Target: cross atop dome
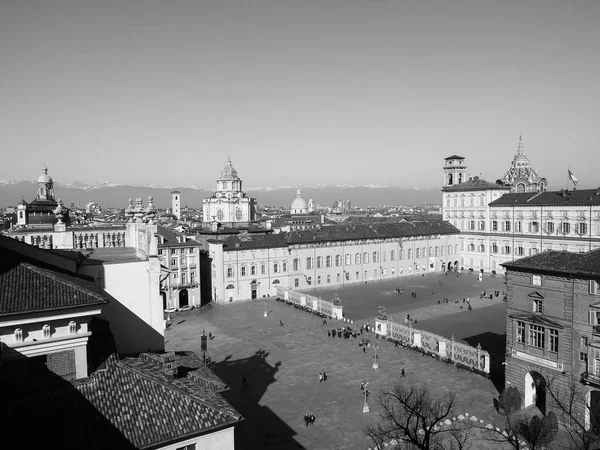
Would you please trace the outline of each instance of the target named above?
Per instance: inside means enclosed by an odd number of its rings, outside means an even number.
[[[238,176],[237,172],[233,166],[230,157],[228,157],[227,163],[222,171],[221,176],[221,178],[238,178]]]

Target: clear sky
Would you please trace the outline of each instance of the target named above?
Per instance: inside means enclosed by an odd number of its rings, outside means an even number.
[[[443,158],[456,153],[467,158],[469,172],[495,182],[508,169],[522,131],[525,151],[540,174],[548,178],[551,189],[565,187],[568,165],[584,187],[600,186],[600,1],[418,0],[248,0],[244,1],[162,0],[0,0],[0,179],[36,179],[45,162],[56,182],[100,182],[109,180],[132,183],[213,186],[229,155],[246,186],[334,183],[441,186]]]

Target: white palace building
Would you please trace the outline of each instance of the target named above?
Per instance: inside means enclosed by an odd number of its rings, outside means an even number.
[[[443,219],[460,229],[459,244],[460,266],[478,271],[504,271],[500,264],[548,250],[555,250],[581,253],[600,247],[600,189],[546,191],[547,180],[539,176],[533,168],[523,150],[522,140],[520,139],[518,149],[511,166],[503,178],[491,183],[477,177],[468,178],[464,157],[453,155],[445,159],[442,198]]]

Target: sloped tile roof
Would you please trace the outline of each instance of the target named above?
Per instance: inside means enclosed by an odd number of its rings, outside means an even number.
[[[454,155],[452,155],[448,157],[444,158],[444,160],[457,159],[465,159],[464,157],[456,155],[455,153]]]
[[[282,233],[270,235],[261,235],[249,237],[245,236],[230,236],[224,240],[224,251],[285,247],[289,245],[339,241],[373,239],[398,238],[416,236],[443,234],[458,234],[459,230],[448,222],[440,220],[431,220],[427,221],[418,221],[382,222],[333,225],[314,229],[292,231],[288,233]]]
[[[108,301],[106,296],[90,281],[86,279],[46,268],[36,266],[28,262],[24,262],[18,254],[5,249],[0,248],[0,316],[60,310],[79,307],[102,305]]]
[[[589,278],[600,279],[600,249],[584,253],[577,253],[553,251],[548,251],[513,261],[501,264],[505,269],[526,272],[540,273]]]
[[[182,233],[171,230],[162,226],[157,226],[157,234],[163,237],[165,243],[159,243],[157,248],[174,247],[184,247],[198,246],[202,245],[198,242],[188,238]],[[178,236],[184,236],[184,242],[178,242]]]
[[[474,177],[462,183],[449,186],[443,187],[442,191],[447,192],[473,191],[490,190],[503,190],[510,191],[510,186],[503,185],[492,183],[478,177]]]
[[[175,378],[166,376],[163,371],[163,364],[150,357],[127,358],[121,361],[113,354],[107,361],[103,369],[99,370],[89,378],[69,383],[63,380],[51,379],[34,379],[24,383],[17,383],[13,380],[4,380],[2,389],[3,401],[0,408],[3,426],[14,422],[17,428],[23,417],[27,417],[28,428],[33,423],[47,431],[55,431],[45,436],[56,448],[125,449],[136,449],[154,448],[219,429],[233,426],[243,418],[213,387],[219,390],[224,385],[214,374],[215,383],[210,385],[199,383],[190,374],[195,371],[211,371],[195,357],[195,369]],[[194,360],[190,355],[175,356],[175,364],[184,360]],[[12,382],[14,389],[6,390]]]
[[[571,190],[565,192],[561,191],[546,191],[539,193],[507,193],[490,203],[490,207],[517,206],[593,206],[600,205],[600,187],[599,189]]]

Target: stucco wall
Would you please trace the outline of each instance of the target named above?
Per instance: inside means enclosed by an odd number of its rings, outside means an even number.
[[[234,450],[235,447],[234,442],[234,426],[226,429],[217,431],[206,435],[178,442],[178,443],[165,446],[160,448],[159,450],[175,450],[191,444],[196,444],[196,450]]]

